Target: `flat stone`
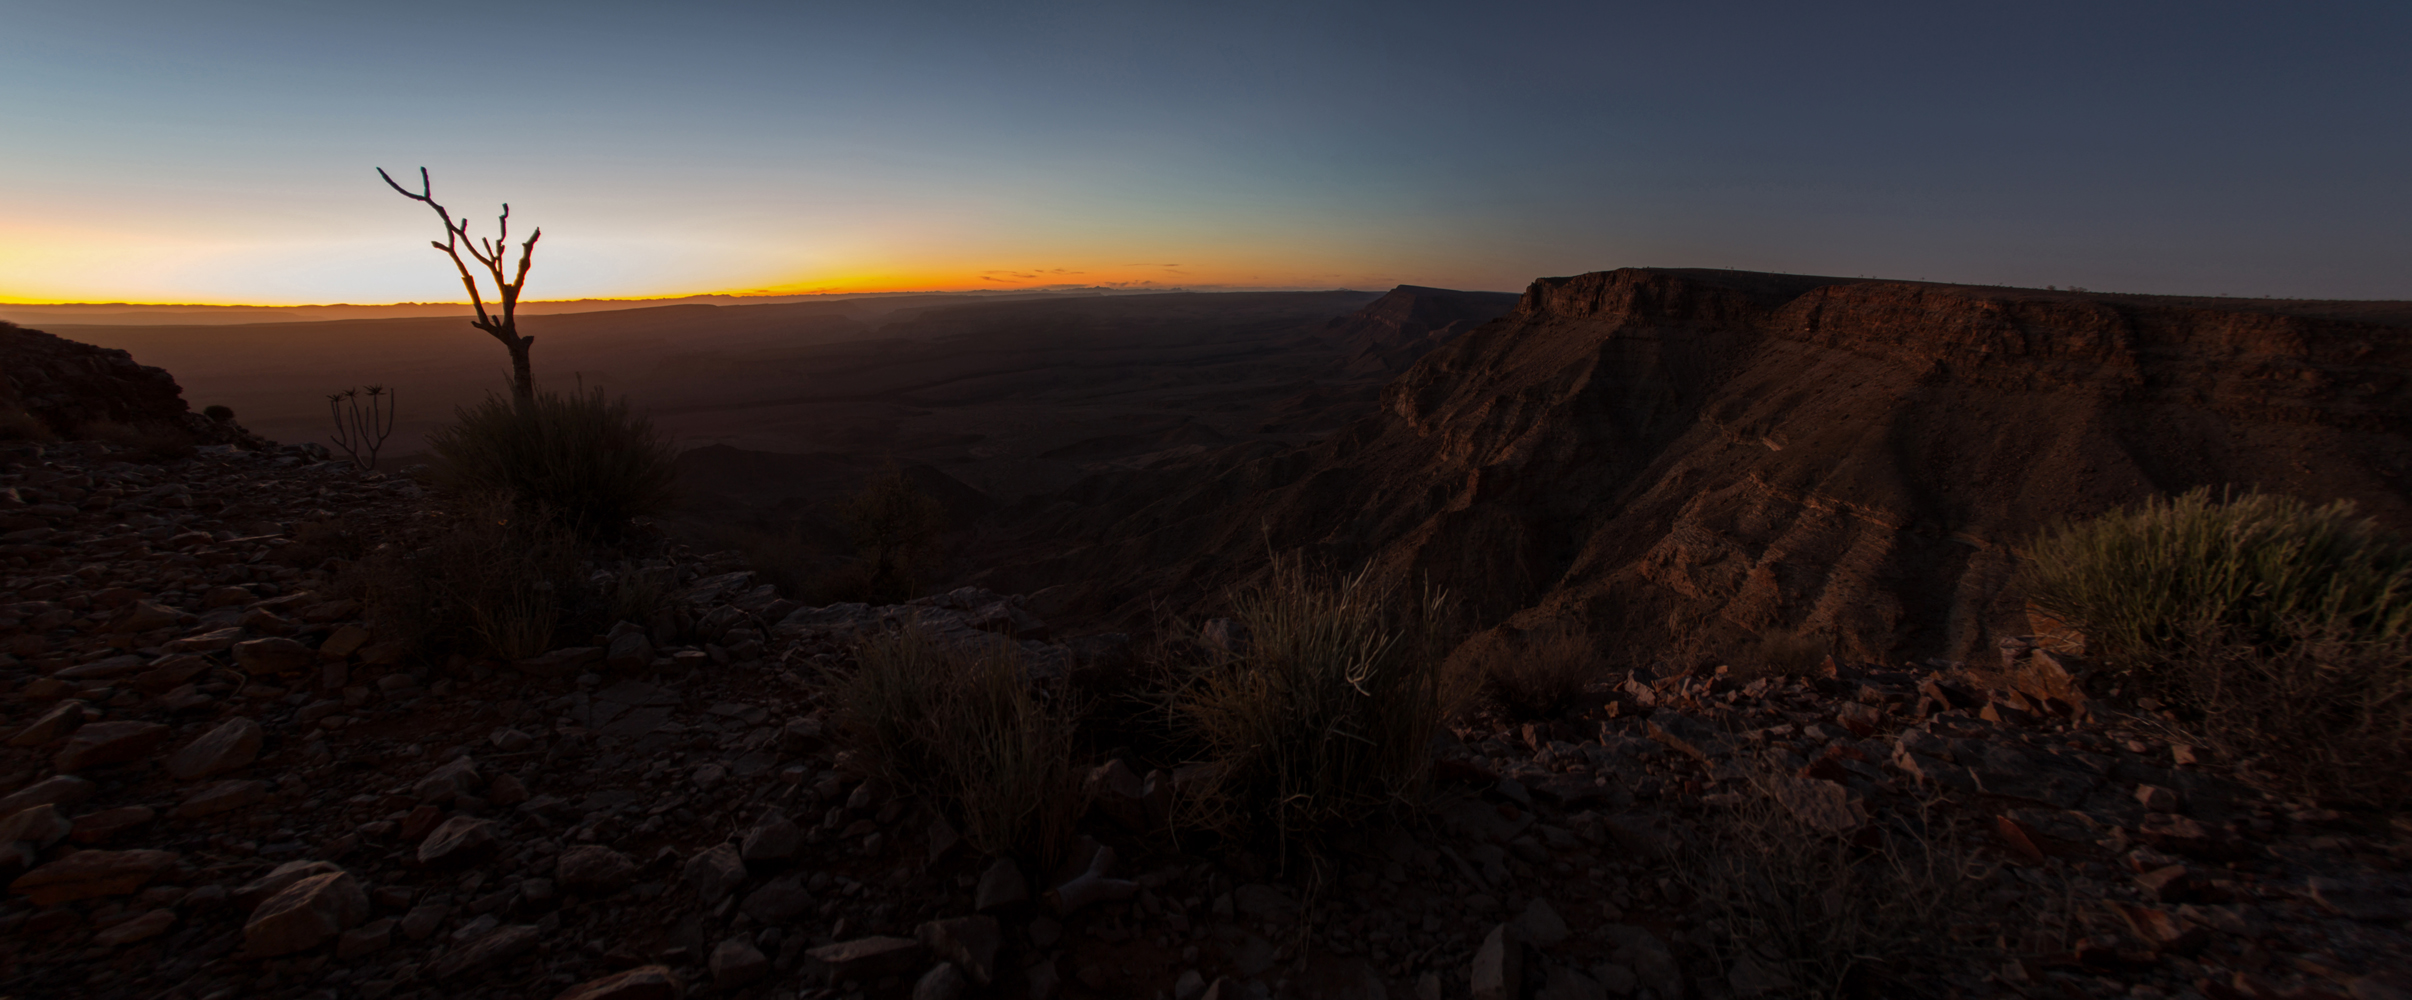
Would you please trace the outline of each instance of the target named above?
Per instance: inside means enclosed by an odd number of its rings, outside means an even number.
[[[442,764],[414,783],[412,792],[423,802],[446,803],[461,795],[474,794],[483,783],[475,762],[472,758],[464,756]]]
[[[266,797],[267,784],[264,780],[246,779],[222,781],[196,790],[171,811],[171,816],[178,818],[193,818],[226,812],[260,801]]]
[[[542,935],[535,925],[516,924],[499,926],[467,944],[450,949],[429,968],[432,976],[440,981],[485,970],[535,947]]]
[[[668,688],[633,680],[622,680],[596,693],[595,700],[608,701],[630,706],[675,706],[682,700],[676,692]]]
[[[111,680],[141,674],[147,667],[148,659],[142,656],[122,655],[62,669],[51,676],[60,680],[79,681]]]
[[[363,922],[370,913],[370,903],[364,888],[349,873],[338,871],[318,874],[294,882],[260,904],[244,925],[245,954],[252,958],[274,957],[315,948],[336,939],[342,932]]]
[[[131,762],[149,755],[169,738],[172,731],[164,724],[135,721],[115,721],[88,724],[75,731],[64,748],[53,759],[54,768],[62,772],[72,772],[94,767]]]
[[[317,651],[291,638],[274,636],[236,643],[232,648],[236,666],[244,672],[255,676],[299,674],[316,668],[319,662]]]
[[[986,987],[993,981],[996,957],[1003,942],[1002,930],[994,918],[986,914],[927,921],[917,929],[916,937],[931,954],[958,967],[976,983]]]
[[[740,906],[740,910],[758,920],[769,924],[788,921],[802,914],[812,907],[814,900],[799,876],[791,875],[773,880],[748,894]]]
[[[1552,964],[1547,970],[1543,986],[1534,995],[1534,1000],[1605,1000],[1606,994],[1602,986],[1591,977],[1570,967]]]
[[[11,882],[11,891],[28,895],[38,907],[102,896],[131,894],[181,860],[177,853],[157,850],[84,850],[33,869]]]
[[[177,625],[181,619],[182,613],[173,608],[150,601],[134,601],[109,620],[107,631],[116,634],[148,632]]]
[[[517,669],[532,676],[545,677],[567,676],[602,663],[606,652],[602,647],[568,647],[516,662]]]
[[[683,994],[683,984],[672,970],[662,965],[649,965],[634,968],[573,986],[556,996],[553,1000],[678,1000]]]
[[[2307,879],[2306,895],[2331,912],[2350,919],[2366,921],[2388,921],[2402,919],[2405,908],[2371,884],[2353,880],[2319,877]]]
[[[749,942],[741,939],[730,939],[722,942],[713,949],[708,962],[715,990],[732,990],[746,986],[761,979],[771,971],[771,962]]]
[[[965,973],[951,962],[942,962],[928,970],[915,984],[911,996],[911,1000],[959,1000],[969,994],[971,985]]]
[[[1524,940],[1543,948],[1553,947],[1567,939],[1570,929],[1545,899],[1535,897],[1515,920],[1515,928]]]
[[[177,917],[174,911],[162,908],[149,911],[133,918],[114,925],[98,933],[91,939],[94,946],[114,947],[149,939],[164,933],[176,924]]]
[[[1477,1000],[1519,1000],[1522,996],[1522,947],[1513,928],[1501,923],[1491,930],[1474,956],[1469,969],[1472,996]]]
[[[492,858],[499,851],[500,845],[493,821],[457,814],[434,829],[420,845],[416,856],[421,866],[442,870],[455,870],[480,864]]]
[[[511,728],[498,728],[489,735],[489,741],[496,749],[505,753],[515,753],[528,749],[534,745],[534,739],[525,732]]]
[[[423,902],[409,909],[398,925],[404,936],[414,941],[424,940],[434,935],[451,911],[450,905],[434,902]]]
[[[513,807],[530,799],[530,793],[522,781],[512,774],[505,772],[496,775],[488,784],[484,796],[488,802],[500,807]]]
[[[0,845],[21,841],[33,844],[37,849],[46,848],[69,835],[74,825],[63,816],[54,804],[45,803],[20,810],[0,820]]]
[[[608,893],[625,886],[638,868],[631,858],[608,847],[600,845],[581,845],[564,851],[556,862],[554,877],[562,888],[575,891]]]
[[[389,917],[375,920],[345,932],[337,938],[336,955],[338,960],[347,961],[380,951],[389,946],[397,921]]]
[[[163,652],[171,654],[194,654],[229,650],[236,642],[241,640],[245,630],[237,625],[202,632],[172,640],[160,647]]]
[[[130,683],[141,691],[164,692],[186,683],[211,668],[212,664],[207,658],[194,654],[167,655],[151,663],[148,669],[134,676]]]
[[[740,852],[743,860],[750,863],[764,863],[788,860],[794,856],[803,843],[803,832],[785,817],[775,816],[759,824],[749,831],[743,841]]]
[[[980,912],[990,912],[1029,901],[1027,880],[1011,859],[1000,857],[982,873],[975,895],[975,909]]]
[[[745,880],[747,872],[737,847],[723,843],[691,856],[682,870],[682,882],[692,887],[706,905],[717,903]]]
[[[262,729],[256,721],[247,717],[236,717],[223,723],[169,756],[165,763],[170,775],[181,780],[191,780],[245,767],[256,760],[263,741]]]
[[[1865,821],[1851,803],[1848,789],[1836,782],[1818,778],[1802,778],[1775,775],[1769,790],[1774,801],[1800,822],[1814,830],[1835,834],[1851,832]]]
[[[271,871],[233,890],[231,898],[239,910],[249,913],[294,884],[311,877],[345,871],[340,866],[321,860],[296,860],[281,864]]]
[[[832,984],[849,980],[868,982],[887,975],[903,975],[921,964],[923,949],[919,942],[910,938],[875,936],[855,939],[810,949],[807,955],[827,967]]]
[[[347,624],[340,627],[321,642],[318,651],[322,657],[342,658],[347,657],[368,644],[373,635],[370,630],[358,624]]]
[[[90,797],[96,789],[94,783],[86,779],[70,775],[57,775],[36,783],[0,799],[0,817],[5,817],[23,809],[42,804],[69,806]]]
[[[83,724],[90,707],[84,700],[69,698],[55,703],[8,740],[9,745],[21,747],[39,746],[64,737]]]

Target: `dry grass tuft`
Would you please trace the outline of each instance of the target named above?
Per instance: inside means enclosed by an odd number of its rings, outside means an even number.
[[[1750,976],[1760,982],[1789,981],[1776,995],[1807,997],[1873,997],[1947,995],[1939,980],[1945,975],[1989,966],[1985,960],[2004,936],[2036,951],[2051,950],[2056,942],[2028,941],[2047,915],[2030,890],[2016,887],[1931,817],[1923,834],[1899,826],[1843,837],[1809,826],[1781,807],[1764,775],[1741,803],[1710,815],[1677,859],[1677,875],[1717,939],[1711,950],[1721,971],[1755,965]]]
[[[1588,635],[1577,627],[1561,626],[1535,633],[1521,643],[1490,645],[1476,666],[1484,693],[1509,714],[1521,719],[1545,719],[1557,717],[1580,702],[1586,687],[1607,672]]]
[[[1071,751],[1080,713],[1065,692],[1034,687],[1016,649],[1003,640],[974,654],[946,648],[921,629],[910,625],[898,632],[868,638],[856,648],[854,666],[835,677],[839,724],[847,740],[864,752],[882,778],[956,817],[967,841],[986,853],[1019,855],[1049,867],[1058,862],[1083,805]]]
[[[1429,773],[1431,741],[1452,706],[1443,657],[1443,599],[1434,593],[1415,598],[1375,585],[1366,573],[1328,579],[1292,562],[1277,565],[1268,580],[1233,596],[1234,613],[1248,636],[1237,652],[1214,656],[1172,698],[1174,720],[1216,766],[1184,805],[1186,821],[1238,837],[1268,842],[1284,865],[1296,855],[1321,856],[1379,811],[1415,798]]]
[[[1737,680],[1747,681],[1763,677],[1805,677],[1819,674],[1829,653],[1828,644],[1819,638],[1791,633],[1770,633],[1762,637],[1742,654],[1733,668]]]

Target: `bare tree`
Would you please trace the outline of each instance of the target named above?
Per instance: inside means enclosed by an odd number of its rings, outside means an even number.
[[[540,227],[522,245],[515,276],[506,282],[504,260],[508,250],[508,204],[504,203],[498,223],[498,236],[491,240],[470,237],[466,217],[456,223],[444,207],[432,200],[432,187],[425,167],[421,168],[422,192],[413,193],[402,187],[379,167],[378,173],[392,189],[410,199],[427,204],[440,215],[447,233],[447,240],[430,244],[448,255],[456,266],[478,315],[471,325],[492,335],[508,349],[513,365],[513,390],[515,398],[524,402],[534,397],[529,352],[534,337],[517,334],[515,309],[529,269],[533,247],[541,236]],[[497,289],[500,310],[499,317],[488,314],[476,278],[460,256],[463,249],[487,271]]]

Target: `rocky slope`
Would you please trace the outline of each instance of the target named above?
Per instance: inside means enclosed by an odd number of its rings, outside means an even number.
[[[1967,657],[2029,629],[2011,579],[2020,542],[2047,525],[2190,487],[2258,487],[2319,500],[2348,497],[2389,526],[2412,529],[2412,304],[2187,300],[1724,272],[1631,269],[1536,281],[1512,313],[1435,350],[1385,388],[1381,408],[1310,448],[1241,448],[1091,482],[1013,511],[1011,538],[995,547],[1022,568],[1013,585],[1085,584],[1094,610],[1197,603],[1282,551],[1446,585],[1510,631],[1573,622],[1611,651],[1688,651],[1704,662],[1777,632],[1822,638],[1848,663]]]
[[[251,449],[265,444],[234,423],[214,421],[190,410],[173,376],[161,368],[138,365],[127,351],[101,348],[0,321],[0,410],[22,410],[42,422],[52,435],[69,438],[85,436],[102,423],[138,428],[172,427],[204,444],[238,444]]]

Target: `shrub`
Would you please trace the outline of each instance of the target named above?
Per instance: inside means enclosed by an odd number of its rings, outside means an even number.
[[[634,517],[663,512],[673,500],[675,489],[674,449],[658,437],[650,418],[633,412],[626,400],[610,400],[599,388],[591,392],[538,391],[527,401],[492,395],[477,405],[456,409],[457,423],[432,432],[429,442],[442,467],[442,480],[464,493],[493,493],[509,497],[521,517],[549,520],[586,539],[616,539]]]
[[[665,602],[666,582],[626,564],[599,571],[574,533],[543,518],[520,518],[507,498],[472,497],[428,530],[378,546],[353,566],[344,584],[364,599],[380,640],[405,642],[429,656],[457,653],[515,660],[547,652],[557,638],[606,631],[615,621],[648,621]]]
[[[2260,494],[2215,499],[2202,490],[2059,530],[2035,543],[2021,577],[2034,606],[2077,627],[2131,693],[2154,693],[2186,709],[2200,739],[2239,755],[2259,757],[2271,772],[2306,793],[2404,796],[2404,742],[2412,720],[2412,546],[2354,514],[2348,501],[2315,507],[2293,499]]]
[[[2005,887],[1990,867],[1935,818],[1840,836],[1801,821],[1779,804],[1770,785],[1782,777],[1754,774],[1739,802],[1705,817],[1701,831],[1684,839],[1673,864],[1679,884],[1694,898],[1690,908],[1715,915],[1699,922],[1716,934],[1705,942],[1720,971],[1746,963],[1757,966],[1761,982],[1777,976],[1791,984],[1774,992],[1787,997],[1873,997],[1943,995],[1943,976],[1986,965],[1982,955],[2006,935],[2027,951],[2060,951],[2025,889]]]
[[[235,415],[233,410],[229,407],[221,404],[214,404],[204,408],[202,412],[205,417],[216,423],[227,423],[233,421]]]
[[[857,549],[856,564],[841,571],[830,584],[832,589],[850,591],[853,599],[874,603],[898,603],[917,596],[921,581],[935,559],[935,544],[945,525],[945,514],[938,501],[916,490],[901,469],[891,464],[867,483],[860,493],[839,506],[838,513]]]
[[[41,419],[21,408],[13,407],[0,407],[0,441],[48,442],[54,437],[50,429]]]
[[[1444,600],[1434,593],[1415,600],[1374,583],[1365,572],[1333,580],[1289,562],[1277,565],[1267,581],[1233,595],[1233,611],[1248,637],[1235,651],[1213,657],[1173,698],[1174,717],[1215,765],[1184,809],[1190,821],[1237,836],[1267,840],[1284,865],[1294,854],[1319,855],[1378,811],[1415,798],[1429,772],[1431,743],[1451,705],[1442,654]]]
[[[1554,718],[1579,703],[1587,685],[1602,674],[1600,659],[1587,634],[1569,625],[1545,630],[1519,644],[1491,644],[1479,665],[1481,685],[1491,700],[1516,717],[1526,719]]]
[[[130,424],[113,421],[96,421],[85,426],[82,431],[83,437],[105,443],[151,461],[166,462],[190,457],[194,454],[195,442],[191,434],[180,428],[163,424]]]
[[[1064,692],[1035,690],[1016,649],[1003,640],[972,653],[944,647],[920,627],[910,624],[895,633],[870,637],[855,649],[855,664],[835,679],[840,724],[847,740],[865,751],[880,777],[957,817],[967,841],[984,852],[1018,854],[1046,865],[1056,864],[1081,808],[1079,781],[1070,756],[1079,713]]]
[[[1818,674],[1829,653],[1827,643],[1815,637],[1779,632],[1765,635],[1743,652],[1736,673],[1744,681],[1763,677],[1802,677]]]

